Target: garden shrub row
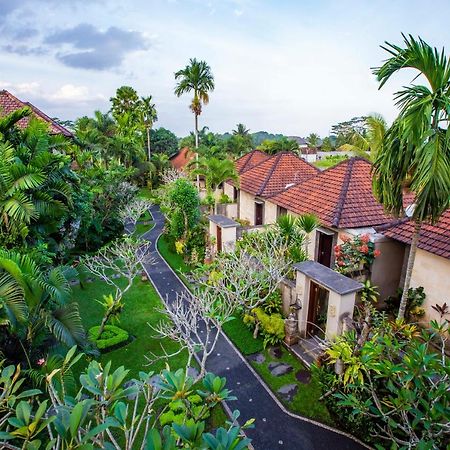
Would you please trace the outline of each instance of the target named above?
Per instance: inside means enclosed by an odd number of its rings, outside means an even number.
[[[89,329],[89,340],[95,343],[100,350],[105,350],[118,345],[122,344],[128,341],[129,337],[128,332],[116,326],[112,325],[106,325],[100,337],[98,335],[99,330],[101,326],[95,326]]]

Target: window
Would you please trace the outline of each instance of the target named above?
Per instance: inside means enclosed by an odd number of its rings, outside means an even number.
[[[277,212],[277,217],[279,217],[283,215],[287,215],[287,209],[283,207],[279,206],[278,205]]]

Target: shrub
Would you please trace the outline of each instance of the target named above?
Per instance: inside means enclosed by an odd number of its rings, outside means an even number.
[[[274,345],[280,342],[284,339],[285,335],[284,324],[284,320],[280,314],[267,314],[260,308],[256,308],[252,311],[256,318],[256,319],[260,324],[261,329],[261,333],[264,338],[264,348],[268,345]]]
[[[219,198],[219,203],[222,204],[228,204],[232,203],[232,201],[230,197],[226,194],[221,194],[221,196]]]
[[[369,235],[366,234],[358,236],[354,236],[352,240],[350,237],[344,237],[342,245],[336,245],[334,251],[335,252],[336,264],[335,270],[344,274],[363,269],[367,269],[380,254],[379,250],[375,250],[375,244],[370,241]]]
[[[128,332],[116,326],[112,325],[106,325],[102,334],[99,338],[98,333],[101,326],[95,326],[89,329],[89,339],[97,345],[100,350],[104,350],[109,348],[126,342],[129,338]]]
[[[265,313],[270,314],[280,313],[281,312],[282,304],[282,298],[280,290],[276,290],[268,297],[262,305],[261,307],[264,311]]]

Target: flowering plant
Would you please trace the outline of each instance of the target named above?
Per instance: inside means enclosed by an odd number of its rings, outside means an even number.
[[[341,273],[346,273],[367,268],[373,263],[374,259],[380,255],[380,251],[375,248],[375,244],[371,242],[368,234],[354,236],[353,239],[347,236],[342,238],[343,243],[335,246],[335,269]]]

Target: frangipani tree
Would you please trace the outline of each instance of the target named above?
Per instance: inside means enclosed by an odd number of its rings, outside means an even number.
[[[374,69],[381,88],[394,74],[404,69],[414,69],[418,77],[426,83],[406,87],[395,94],[396,103],[400,109],[399,115],[385,135],[374,164],[374,191],[376,196],[388,212],[398,216],[403,216],[405,201],[409,199],[404,194],[411,194],[413,202],[406,211],[414,223],[414,228],[398,317],[404,318],[409,288],[421,226],[423,222],[436,222],[444,211],[450,207],[450,132],[448,127],[450,118],[450,62],[443,50],[439,52],[420,38],[416,39],[411,36],[404,36],[404,47],[388,43],[383,48],[391,55],[382,66]]]

